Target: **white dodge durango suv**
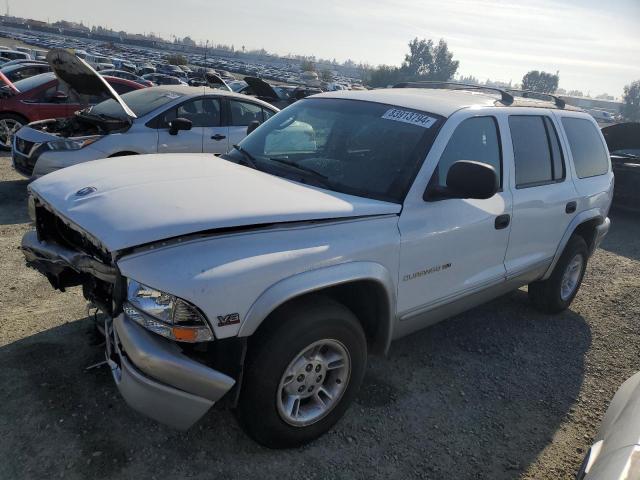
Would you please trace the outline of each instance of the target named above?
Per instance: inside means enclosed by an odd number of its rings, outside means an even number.
[[[577,293],[590,256],[608,230],[613,178],[605,141],[590,115],[564,107],[560,100],[544,101],[498,92],[431,84],[410,88],[325,93],[301,100],[266,121],[223,158],[192,154],[142,155],[134,163],[122,157],[90,162],[50,174],[30,184],[30,207],[37,229],[24,235],[22,246],[28,264],[42,272],[58,290],[81,284],[86,298],[105,312],[106,358],[123,398],[139,412],[179,428],[189,428],[218,401],[235,409],[242,426],[257,441],[272,448],[302,445],[327,431],[347,410],[363,379],[368,354],[386,354],[391,341],[526,284],[533,305],[551,314],[568,308]]]

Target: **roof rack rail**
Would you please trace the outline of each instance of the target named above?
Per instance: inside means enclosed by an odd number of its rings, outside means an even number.
[[[495,87],[462,83],[442,81],[415,81],[413,82],[401,82],[393,85],[393,88],[440,88],[459,87],[452,89],[465,90],[485,90],[495,92],[501,94],[501,102],[505,105],[510,105],[513,103],[514,99],[513,95],[502,89]]]
[[[508,92],[512,92],[525,98],[534,98],[542,99],[538,97],[546,97],[551,98],[556,106],[560,109],[564,109],[567,103],[562,99],[552,94],[532,91],[526,90],[508,89]]]

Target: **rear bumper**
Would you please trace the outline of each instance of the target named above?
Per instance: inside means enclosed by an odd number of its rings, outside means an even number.
[[[149,332],[130,319],[123,313],[115,318],[108,336],[106,353],[116,385],[127,403],[137,411],[160,422],[179,429],[187,429],[202,417],[216,401],[220,400],[235,384],[234,379],[191,359],[183,354],[176,343]]]

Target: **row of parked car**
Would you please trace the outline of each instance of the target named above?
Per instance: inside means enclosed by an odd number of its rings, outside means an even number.
[[[270,57],[250,59],[230,53],[223,55],[218,51],[215,55],[206,48],[199,51],[175,51],[187,59],[189,66],[183,70],[165,71],[167,50],[163,49],[145,47],[118,42],[119,38],[113,43],[85,38],[68,37],[50,33],[4,29],[0,34],[43,48],[71,48],[76,50],[89,52],[90,56],[98,58],[94,65],[99,69],[108,69],[115,68],[119,70],[135,71],[138,75],[153,73],[168,74],[186,82],[193,67],[210,68],[223,72],[231,72],[244,76],[260,77],[266,80],[303,86],[307,80],[303,76],[299,63],[284,58]],[[331,86],[340,89],[348,89],[362,84],[360,79],[341,71],[341,65],[332,66],[334,76]]]

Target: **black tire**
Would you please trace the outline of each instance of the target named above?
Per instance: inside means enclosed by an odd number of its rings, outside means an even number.
[[[22,116],[16,114],[6,113],[2,113],[0,116],[0,122],[7,121],[15,122],[20,125],[20,127],[25,125],[30,122]],[[0,150],[7,151],[11,150],[12,137],[7,140],[6,135],[4,129],[0,129]],[[18,127],[15,131],[19,130]]]
[[[528,286],[528,295],[533,305],[539,310],[545,313],[558,313],[563,311],[569,307],[580,287],[586,267],[588,259],[588,248],[586,243],[582,237],[574,234],[569,240],[550,277],[547,280],[534,282]],[[578,254],[582,256],[582,263],[577,283],[571,294],[567,297],[563,298],[561,293],[563,276],[569,265]]]
[[[357,393],[365,373],[367,357],[367,343],[362,327],[353,313],[343,305],[331,299],[320,296],[310,296],[281,307],[268,319],[269,323],[251,339],[245,367],[244,380],[236,414],[239,421],[246,433],[259,443],[270,448],[287,448],[300,446],[317,438],[327,431],[342,417]],[[343,345],[350,358],[351,370],[347,384],[340,398],[325,416],[308,426],[294,426],[285,422],[278,411],[277,402],[280,381],[289,365],[300,352],[313,343],[325,339],[335,339]]]

